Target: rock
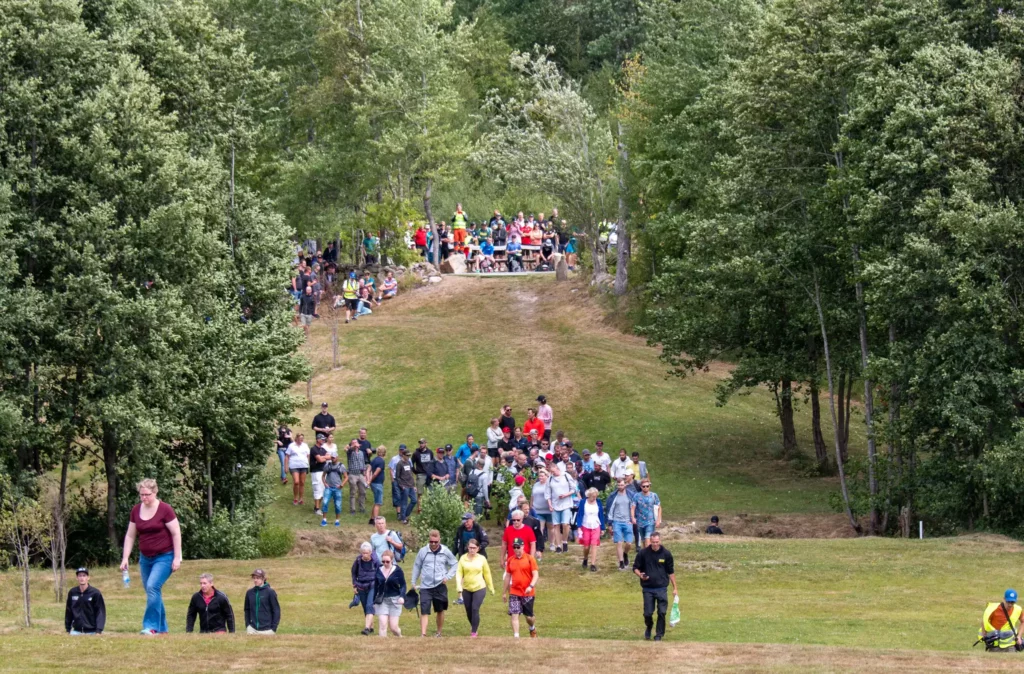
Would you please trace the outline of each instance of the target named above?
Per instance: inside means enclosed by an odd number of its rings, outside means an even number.
[[[467,270],[465,256],[458,254],[453,254],[441,262],[440,269],[441,273],[445,273],[449,274],[454,273],[466,273]]]
[[[599,273],[594,276],[591,281],[591,285],[596,287],[600,290],[605,292],[610,291],[614,283],[614,277],[607,273]]]
[[[430,276],[426,279],[430,283],[438,283],[442,281],[442,277],[440,276]]]
[[[564,255],[556,252],[553,256],[553,260],[556,277],[556,281],[568,281],[568,265]]]

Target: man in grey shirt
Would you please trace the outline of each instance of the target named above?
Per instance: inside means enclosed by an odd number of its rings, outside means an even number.
[[[366,452],[360,444],[359,439],[352,439],[346,451],[348,461],[350,514],[355,514],[358,496],[358,508],[360,513],[365,513],[366,492],[368,487],[368,480],[367,476],[368,468]]]
[[[613,541],[616,545],[618,560],[618,567],[620,571],[629,571],[628,556],[630,546],[635,543],[635,538],[630,511],[632,499],[627,491],[625,480],[620,478],[616,482],[616,491],[609,496],[606,503],[606,517],[608,530],[612,532]]]
[[[568,535],[570,527],[573,500],[574,486],[563,472],[553,462],[548,464],[548,471],[550,475],[547,486],[548,490],[548,502],[551,513],[551,540],[555,548],[555,552],[568,552]]]
[[[448,607],[448,594],[446,582],[455,578],[457,567],[457,560],[449,548],[441,544],[441,536],[438,530],[431,530],[428,535],[428,545],[419,550],[414,563],[410,582],[419,589],[421,636],[427,636],[427,629],[432,606],[436,616],[436,637],[441,637],[445,613]]]

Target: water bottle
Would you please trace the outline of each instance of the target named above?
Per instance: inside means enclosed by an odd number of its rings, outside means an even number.
[[[126,568],[123,572],[122,577],[124,588],[127,589],[130,587],[130,578],[129,573]]]

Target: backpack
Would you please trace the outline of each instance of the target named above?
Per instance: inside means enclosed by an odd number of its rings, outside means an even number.
[[[465,487],[466,495],[471,498],[476,498],[479,493],[479,478],[484,473],[479,473],[474,477],[471,472],[467,479]]]
[[[393,537],[403,544],[403,547],[399,550],[389,543],[389,548],[395,556],[395,561],[399,563],[403,562],[406,554],[407,547],[405,544],[404,540],[398,532],[393,530],[388,530],[385,535]]]

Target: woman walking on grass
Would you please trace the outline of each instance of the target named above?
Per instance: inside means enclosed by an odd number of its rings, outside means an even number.
[[[286,470],[290,471],[293,479],[293,505],[304,505],[304,485],[310,466],[309,462],[310,450],[308,446],[304,441],[304,435],[300,433],[295,437],[295,441],[290,444],[286,452]]]
[[[399,620],[403,610],[406,591],[406,583],[403,570],[394,563],[394,554],[389,549],[381,554],[381,566],[377,569],[374,593],[375,611],[378,616],[379,637],[383,638],[387,637],[388,629],[398,637],[402,636],[399,624]]]
[[[140,551],[139,564],[142,584],[145,589],[147,601],[142,624],[142,634],[147,635],[168,633],[166,613],[162,599],[162,587],[171,574],[179,569],[182,559],[181,531],[175,512],[171,507],[157,498],[158,486],[155,480],[148,478],[138,483],[137,488],[141,503],[134,506],[130,515],[130,521],[124,541],[123,555],[120,569],[127,572],[136,537],[138,538]]]
[[[469,540],[467,544],[467,553],[460,558],[456,574],[457,588],[462,598],[471,628],[471,637],[476,639],[480,622],[480,610],[488,589],[494,595],[494,590],[491,574],[486,557],[479,554],[479,544],[475,538]]]

